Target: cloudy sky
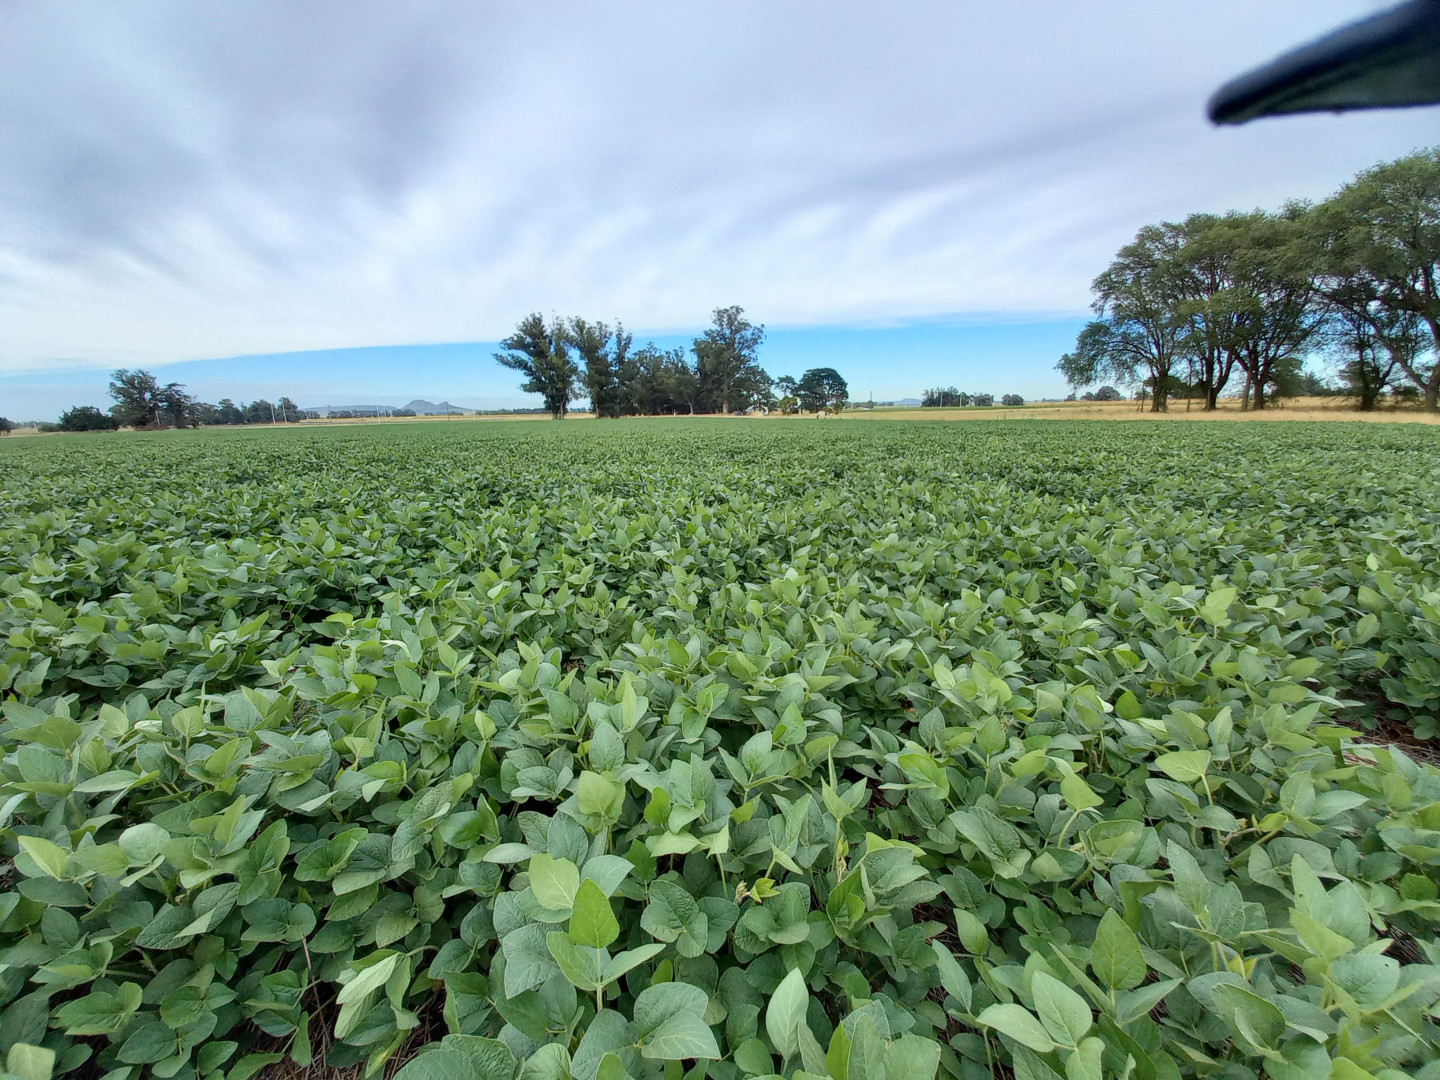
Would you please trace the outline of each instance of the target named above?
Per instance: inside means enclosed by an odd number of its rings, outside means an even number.
[[[1052,368],[1086,313],[1089,280],[1146,221],[1323,196],[1360,169],[1437,139],[1437,110],[1297,118],[1215,130],[1203,120],[1203,101],[1222,80],[1379,5],[1368,0],[1016,2],[434,3],[54,3],[0,3],[0,411],[13,418],[50,415],[79,400],[103,403],[107,369],[145,365],[209,397],[290,394],[306,404],[428,395],[497,405],[523,402],[488,347],[530,310],[622,320],[643,339],[687,340],[718,305],[738,303],[773,332],[762,359],[774,374],[834,362],[860,396],[905,397],[937,382],[1038,396],[1064,391]]]

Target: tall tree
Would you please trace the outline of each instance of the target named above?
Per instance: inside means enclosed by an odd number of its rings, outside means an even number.
[[[277,416],[282,422],[291,423],[298,421],[300,411],[294,401],[287,396],[282,396],[276,404]]]
[[[539,313],[532,313],[519,323],[514,333],[499,343],[504,351],[493,354],[498,363],[527,376],[520,388],[526,392],[540,394],[553,418],[562,420],[568,411],[569,402],[579,396],[577,387],[580,370],[570,357],[566,339],[567,326],[562,320],[555,319],[549,325]]]
[[[119,424],[138,428],[151,428],[159,426],[162,406],[161,388],[152,374],[144,370],[118,369],[112,372],[109,392],[116,404],[110,409]]]
[[[596,418],[619,417],[622,409],[620,375],[633,338],[618,323],[613,333],[605,322],[590,323],[580,318],[572,318],[566,326],[566,341],[578,353],[583,365],[585,386]]]
[[[1079,336],[1075,352],[1063,356],[1057,367],[1076,389],[1102,381],[1136,382],[1149,381],[1156,389],[1152,397],[1152,411],[1166,411],[1174,367],[1182,361],[1182,338],[1186,329],[1180,307],[1183,296],[1177,255],[1180,240],[1170,230],[1159,226],[1146,226],[1118,254],[1114,262],[1092,282],[1097,319],[1087,324]]]
[[[1315,285],[1306,251],[1304,214],[1292,206],[1280,215],[1251,214],[1235,232],[1231,249],[1233,285],[1228,303],[1234,314],[1234,349],[1255,409],[1265,409],[1269,389],[1282,390],[1284,379],[1298,376],[1303,356],[1323,322],[1325,311]]]
[[[694,341],[693,350],[696,356],[702,395],[711,406],[726,414],[746,407],[769,389],[769,378],[758,364],[758,349],[764,338],[764,327],[754,325],[747,320],[740,306],[714,309],[712,327]]]
[[[175,428],[193,427],[198,426],[198,420],[194,412],[195,400],[192,396],[185,392],[181,384],[172,382],[160,388],[159,395],[160,414],[164,422]]]
[[[1179,238],[1178,261],[1180,299],[1177,311],[1185,323],[1179,344],[1190,368],[1190,384],[1203,392],[1205,412],[1217,410],[1219,396],[1227,386],[1238,362],[1234,284],[1232,270],[1234,238],[1242,232],[1248,215],[1232,214],[1221,217],[1209,214],[1193,214],[1179,225],[1163,224],[1161,228],[1175,231]]]
[[[1308,216],[1319,253],[1319,286],[1332,301],[1358,303],[1370,312],[1394,311],[1412,313],[1428,332],[1428,348],[1412,355],[1397,354],[1397,365],[1422,393],[1426,411],[1440,411],[1440,285],[1440,148],[1432,148],[1363,172]]]
[[[119,369],[112,372],[109,392],[116,403],[110,411],[120,424],[142,429],[154,429],[168,424],[175,427],[189,426],[190,421],[188,411],[194,400],[184,392],[183,384],[173,382],[161,386],[152,374],[144,370]]]
[[[798,383],[796,392],[801,408],[811,412],[840,411],[848,402],[848,385],[834,368],[825,367],[806,370]]]

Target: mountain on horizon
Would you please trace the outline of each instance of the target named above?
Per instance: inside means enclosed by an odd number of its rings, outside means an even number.
[[[360,416],[393,415],[402,410],[409,410],[418,416],[453,415],[469,415],[475,411],[444,401],[436,404],[425,399],[415,399],[401,407],[385,404],[337,405],[328,405],[304,407],[305,411],[312,411],[324,416],[342,412]]]
[[[473,411],[453,404],[447,401],[433,403],[424,399],[414,399],[403,408],[414,411],[417,415],[467,415]]]

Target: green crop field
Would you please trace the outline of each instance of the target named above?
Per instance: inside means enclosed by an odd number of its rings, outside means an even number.
[[[424,425],[31,439],[0,445],[0,845],[0,1050],[14,1076],[217,1078],[394,1075],[410,1080],[1011,1077],[1040,1080],[1440,1077],[1440,772],[1423,762],[1440,720],[1440,433],[1422,426],[653,421]]]

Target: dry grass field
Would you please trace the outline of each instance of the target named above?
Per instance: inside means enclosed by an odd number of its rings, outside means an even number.
[[[846,419],[936,419],[954,420],[1007,419],[1185,420],[1194,421],[1314,421],[1318,420],[1440,424],[1440,416],[1425,413],[1417,406],[1386,408],[1362,413],[1347,405],[1343,398],[1303,397],[1284,401],[1280,407],[1268,407],[1262,411],[1241,411],[1239,399],[1221,399],[1217,412],[1202,412],[1197,401],[1188,412],[1184,400],[1172,403],[1168,413],[1152,413],[1147,405],[1142,411],[1134,401],[1037,403],[1013,408],[912,408],[854,409],[841,414]]]
[[[1054,419],[1131,421],[1136,420],[1232,421],[1347,421],[1397,423],[1440,424],[1440,415],[1425,413],[1419,406],[1383,407],[1371,412],[1358,412],[1341,398],[1301,397],[1261,411],[1241,410],[1239,399],[1222,399],[1217,412],[1205,413],[1196,402],[1188,411],[1183,400],[1172,403],[1169,412],[1155,414],[1131,401],[1034,403],[1019,407],[959,408],[884,407],[872,409],[852,408],[831,419],[858,420],[1009,420]],[[546,419],[543,413],[446,416],[323,419],[304,421],[306,427],[439,423],[456,421],[503,422]],[[814,420],[814,415],[782,417],[775,415],[764,417],[739,417],[735,419]],[[25,437],[39,434],[33,426],[16,427],[10,437]],[[566,420],[581,421],[595,418],[591,412],[571,411]],[[684,418],[642,417],[633,419],[671,420]],[[270,425],[249,425],[258,428]]]

